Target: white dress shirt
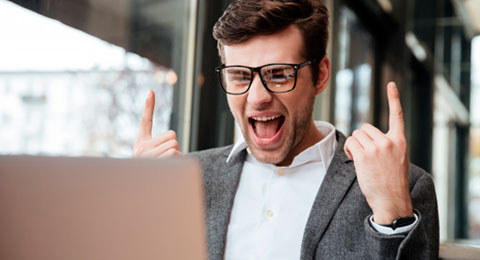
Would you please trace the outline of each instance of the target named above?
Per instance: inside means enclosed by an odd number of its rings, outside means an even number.
[[[337,144],[334,126],[327,122],[315,121],[316,126],[324,138],[319,142],[303,151],[294,158],[292,164],[286,167],[278,167],[272,164],[263,163],[258,161],[249,153],[244,164],[238,188],[235,197],[227,233],[225,253],[225,259],[229,260],[270,259],[299,259],[304,230],[314,201],[334,154]],[[377,231],[387,234],[394,234],[411,230],[415,223],[399,230],[393,230],[387,227],[379,230],[376,224],[370,221]],[[247,145],[243,138],[240,138],[234,146],[227,161],[235,154],[245,149]]]

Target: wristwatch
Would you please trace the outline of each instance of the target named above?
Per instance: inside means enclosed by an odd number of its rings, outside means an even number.
[[[415,222],[416,218],[415,215],[411,215],[413,216],[405,217],[399,217],[393,220],[391,224],[378,224],[385,227],[389,227],[393,229],[394,230],[397,228],[407,226]]]

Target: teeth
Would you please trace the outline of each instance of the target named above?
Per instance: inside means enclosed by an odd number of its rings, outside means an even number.
[[[269,117],[252,117],[254,120],[259,121],[266,121],[273,120],[280,117],[281,116],[273,116]]]

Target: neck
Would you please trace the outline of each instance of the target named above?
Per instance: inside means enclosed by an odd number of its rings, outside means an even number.
[[[295,145],[291,151],[284,160],[277,164],[275,165],[280,166],[286,166],[290,165],[295,157],[296,156],[308,148],[322,140],[324,137],[321,133],[317,128],[313,120],[312,120],[308,127],[307,131],[299,141],[297,145]]]

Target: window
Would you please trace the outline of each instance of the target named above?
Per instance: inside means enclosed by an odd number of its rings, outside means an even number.
[[[339,41],[337,54],[338,64],[335,77],[335,126],[341,131],[346,134],[350,133],[355,129],[360,128],[363,123],[371,121],[370,115],[371,99],[373,84],[373,79],[372,79],[374,64],[373,40],[370,34],[361,24],[354,13],[345,7],[341,7],[338,20],[339,24],[338,36]]]
[[[480,78],[479,74],[480,70],[480,38],[478,35],[472,42],[472,70],[471,103],[470,112],[471,116],[470,141],[470,166],[469,164],[470,171],[468,183],[468,191],[469,193],[468,202],[469,238],[473,239],[480,240],[480,159],[480,105],[478,101],[480,100]]]
[[[148,90],[156,91],[156,103],[153,129],[155,134],[169,129],[175,89],[185,74],[185,45],[189,19],[187,1],[114,1],[107,0],[95,1],[34,1],[14,1],[0,0],[0,30],[2,37],[0,44],[0,105],[0,154],[38,154],[80,156],[131,156],[133,145],[137,138],[139,122]]]

